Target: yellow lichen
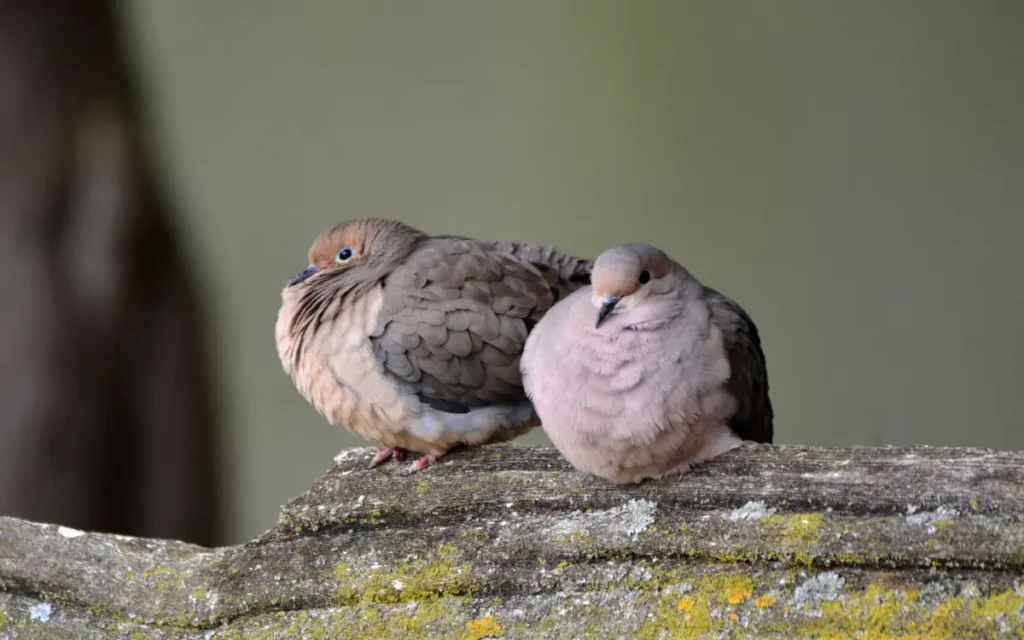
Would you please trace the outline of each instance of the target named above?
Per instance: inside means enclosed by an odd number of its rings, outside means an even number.
[[[935,608],[932,613],[929,626],[936,628],[942,628],[948,625],[954,605],[954,599],[942,603]],[[957,604],[963,605],[962,601]]]
[[[731,605],[736,605],[751,597],[753,593],[753,582],[750,577],[743,575],[737,576],[723,576],[716,578],[708,578],[702,583],[706,587],[717,588],[719,593],[718,600],[723,603]]]
[[[741,587],[730,589],[727,594],[727,600],[730,605],[736,605],[752,596],[753,592],[752,587],[743,586]]]
[[[771,595],[766,594],[761,596],[756,599],[755,603],[757,607],[762,609],[773,606],[777,603],[777,599]]]
[[[420,481],[415,487],[414,491],[417,496],[421,496],[426,495],[429,491],[429,483],[426,481]]]
[[[850,594],[833,601],[820,603],[820,615],[807,615],[798,627],[799,635],[822,636],[839,634],[854,635],[864,638],[921,637],[939,639],[967,637],[992,637],[1024,633],[1024,599],[1012,589],[989,597],[968,600],[961,597],[950,598],[931,608],[921,604],[918,593],[914,590],[902,593],[871,583],[863,592]]]
[[[466,626],[467,640],[478,640],[481,638],[489,636],[498,636],[502,633],[502,628],[496,621],[494,615],[489,615],[483,618],[467,622]]]
[[[775,615],[767,612],[752,625],[741,613],[749,607],[765,610],[778,604],[777,597],[767,594],[751,599],[758,586],[749,576],[741,574],[716,574],[703,576],[694,584],[677,571],[654,571],[649,579],[628,583],[629,587],[657,593],[666,587],[683,582],[693,585],[693,590],[684,596],[659,595],[652,614],[634,636],[643,639],[687,638],[743,624],[742,636],[753,631],[788,634],[792,637],[858,637],[868,639],[912,637],[921,638],[995,637],[999,634],[1024,635],[1024,595],[1010,589],[984,598],[950,598],[936,605],[934,600],[924,603],[919,591],[913,587],[870,584],[859,590],[840,590],[835,600],[806,600],[793,607],[786,603]],[[773,579],[763,582],[765,586],[775,583]]]
[[[707,600],[703,597],[698,595],[697,597],[685,596],[676,602],[674,606],[662,599],[656,607],[653,613],[653,617],[649,619],[640,627],[635,636],[639,640],[665,640],[683,638],[692,638],[715,627]]]

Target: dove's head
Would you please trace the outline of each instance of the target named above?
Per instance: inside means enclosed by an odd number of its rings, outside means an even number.
[[[289,280],[286,289],[300,286],[311,287],[335,278],[344,274],[346,278],[388,272],[400,263],[424,236],[421,232],[399,221],[376,218],[366,218],[344,222],[320,234],[308,252],[309,265]]]
[[[637,243],[617,246],[603,252],[595,261],[591,276],[592,288],[592,301],[597,312],[595,327],[599,326],[613,311],[625,312],[653,296],[660,295],[671,289],[672,285],[668,277],[675,271],[673,262],[664,252],[650,245]]]
[[[357,299],[376,286],[408,256],[425,236],[419,231],[400,222],[383,219],[368,218],[344,222],[323,233],[315,240],[308,254],[309,266],[289,280],[282,292],[282,302],[275,330],[279,354],[287,371],[293,370],[307,345],[308,329],[321,330],[329,309],[337,303],[334,315],[347,307],[348,301]]]

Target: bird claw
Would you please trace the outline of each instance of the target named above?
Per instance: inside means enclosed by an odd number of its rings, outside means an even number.
[[[404,456],[405,452],[402,448],[380,447],[376,452],[370,463],[369,468],[372,469],[393,457],[400,458]]]
[[[435,463],[439,459],[444,456],[447,452],[442,452],[435,454],[428,454],[423,456],[414,462],[409,469],[409,473],[414,473],[422,470],[431,464]]]

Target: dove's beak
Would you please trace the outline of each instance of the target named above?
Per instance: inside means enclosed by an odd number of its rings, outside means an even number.
[[[296,285],[308,279],[317,272],[317,268],[315,265],[311,265],[290,279],[286,285],[289,287]]]
[[[616,296],[609,296],[602,299],[602,303],[596,318],[595,328],[599,327],[600,325],[612,311],[620,300],[620,297]]]

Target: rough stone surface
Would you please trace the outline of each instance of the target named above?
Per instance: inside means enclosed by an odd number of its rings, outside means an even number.
[[[207,549],[171,541],[131,539],[0,517],[0,638],[180,638],[218,640],[245,638],[537,638],[844,637],[889,638],[1024,637],[1024,454],[964,449],[882,448],[825,449],[747,445],[681,476],[624,487],[574,473],[552,448],[499,445],[454,453],[423,473],[404,475],[404,464],[366,470],[371,449],[346,450],[308,492],[284,505],[279,524],[258,539],[237,547]]]

